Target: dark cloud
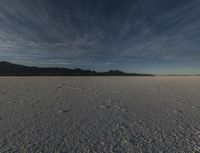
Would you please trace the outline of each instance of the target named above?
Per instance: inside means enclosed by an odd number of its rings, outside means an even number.
[[[0,60],[8,60],[27,64],[51,66],[59,66],[91,68],[100,69],[119,68],[121,69],[132,70],[140,68],[146,70],[149,65],[165,65],[173,63],[188,68],[187,64],[192,65],[200,65],[200,43],[200,1],[196,0],[169,0],[165,1],[155,0],[0,0]],[[193,71],[197,72],[197,68]]]

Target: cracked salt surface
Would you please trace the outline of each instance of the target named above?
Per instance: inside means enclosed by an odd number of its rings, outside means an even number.
[[[2,77],[0,81],[0,153],[19,153],[23,152],[34,153],[40,152],[45,153],[57,152],[58,153],[78,152],[83,153],[89,152],[106,153],[138,153],[146,152],[150,153],[163,152],[200,152],[200,105],[199,101],[200,97],[200,77],[87,77],[39,77],[35,78],[27,77],[14,77],[10,78]]]

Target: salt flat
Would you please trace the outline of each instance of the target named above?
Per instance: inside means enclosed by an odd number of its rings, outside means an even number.
[[[82,153],[89,152],[122,153],[159,152],[200,152],[200,77],[34,77],[2,77],[0,80],[0,153],[57,153],[78,152]]]

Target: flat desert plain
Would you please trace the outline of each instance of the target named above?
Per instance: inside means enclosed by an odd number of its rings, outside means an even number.
[[[158,152],[169,153],[189,152],[200,153],[200,77],[0,77],[0,153],[91,153],[143,153],[156,153]]]

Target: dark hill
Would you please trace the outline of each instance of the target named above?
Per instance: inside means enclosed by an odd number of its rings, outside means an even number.
[[[99,72],[88,70],[83,70],[78,68],[74,69],[60,68],[44,68],[28,66],[21,65],[9,63],[9,62],[2,61],[1,63],[0,61],[0,76],[153,76],[149,74],[125,73],[117,70],[111,70],[107,72]]]

